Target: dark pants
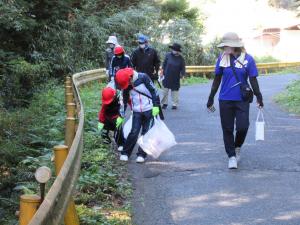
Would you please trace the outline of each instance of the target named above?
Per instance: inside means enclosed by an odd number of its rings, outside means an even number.
[[[146,134],[148,131],[153,125],[153,121],[152,110],[144,112],[133,112],[132,127],[132,128],[130,132],[124,145],[124,150],[123,148],[122,154],[129,156],[130,156],[134,148],[138,138],[140,131],[141,127],[142,129],[142,135]],[[144,150],[140,147],[139,146],[137,155],[145,158],[148,155],[143,151]]]
[[[116,125],[116,119],[113,120],[106,120],[104,124],[104,128],[102,134],[101,134],[103,139],[107,140],[107,142],[110,142],[109,133],[109,131],[114,131],[114,137],[115,141],[118,146],[123,146],[125,141],[123,134],[123,130],[121,125],[117,130]]]
[[[222,123],[223,136],[225,148],[228,157],[236,156],[235,149],[237,147],[241,147],[245,140],[249,126],[249,112],[250,104],[246,102],[238,101],[225,101],[221,100],[219,103],[220,109],[221,125]],[[236,127],[236,133],[234,137],[234,127]]]

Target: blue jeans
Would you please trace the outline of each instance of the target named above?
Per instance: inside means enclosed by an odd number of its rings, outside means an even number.
[[[150,111],[142,112],[133,112],[132,128],[125,142],[123,150],[121,154],[123,155],[127,155],[128,157],[131,155],[137,141],[140,131],[141,127],[142,129],[142,135],[146,134],[148,131],[153,125],[153,121],[152,110],[148,110]],[[141,156],[145,158],[147,155],[140,146],[138,149],[137,156]]]

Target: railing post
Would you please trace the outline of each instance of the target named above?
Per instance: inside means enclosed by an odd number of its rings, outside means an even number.
[[[75,117],[76,105],[75,103],[68,103],[67,106],[67,117]]]
[[[54,147],[55,161],[55,167],[56,175],[58,175],[67,157],[68,153],[68,146],[64,145],[59,145]],[[74,201],[72,197],[71,197],[69,201],[68,205],[64,218],[65,225],[79,225],[79,219],[76,210]]]
[[[21,195],[20,198],[20,208],[19,221],[19,225],[28,225],[31,220],[35,214],[38,209],[38,208],[41,203],[41,197],[37,195]]]
[[[70,148],[74,139],[75,135],[75,123],[76,121],[74,117],[68,117],[66,118],[65,133],[65,145],[66,145]]]

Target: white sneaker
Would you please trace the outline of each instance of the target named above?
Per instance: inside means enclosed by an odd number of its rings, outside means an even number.
[[[127,162],[128,160],[128,156],[126,155],[121,155],[120,157],[120,161],[122,161]]]
[[[242,148],[239,147],[235,148],[236,158],[237,162],[240,162],[241,156],[241,149]]]
[[[119,146],[118,149],[119,152],[123,151],[123,146]]]
[[[145,158],[141,156],[139,156],[136,158],[136,162],[139,163],[144,163],[145,162]]]
[[[237,169],[237,162],[236,157],[232,156],[234,157],[230,157],[229,159],[228,166],[229,169]]]

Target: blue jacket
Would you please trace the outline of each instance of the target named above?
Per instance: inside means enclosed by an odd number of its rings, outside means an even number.
[[[109,73],[110,77],[114,77],[119,69],[123,69],[129,67],[133,67],[129,56],[128,55],[124,55],[120,58],[113,56],[113,57],[111,61],[110,69]]]

